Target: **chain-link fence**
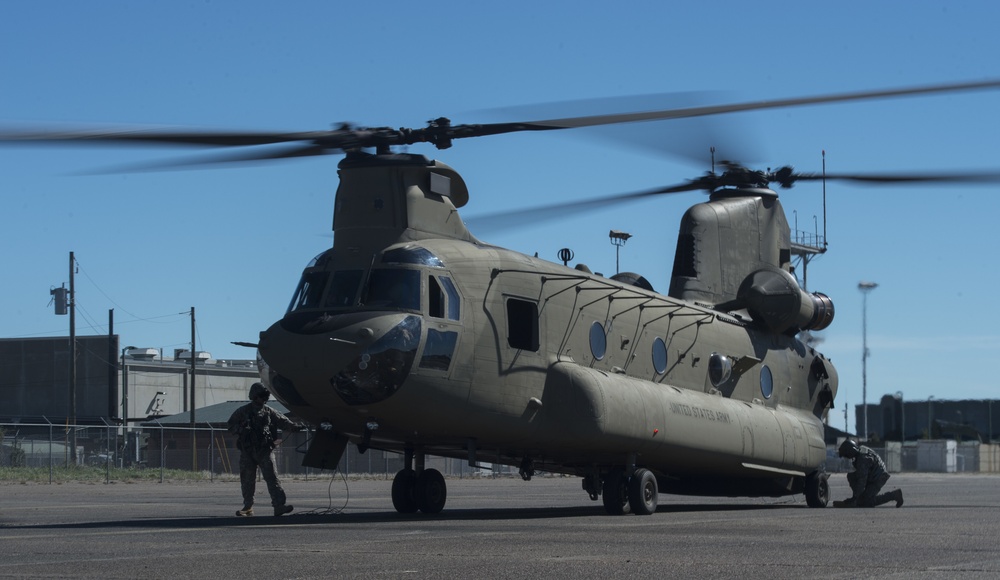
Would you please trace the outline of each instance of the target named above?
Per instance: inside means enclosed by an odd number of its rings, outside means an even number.
[[[239,474],[239,452],[236,446],[236,437],[223,428],[167,426],[155,422],[124,428],[119,425],[95,426],[71,426],[51,424],[0,424],[0,467],[48,468],[74,466],[103,467],[109,469],[140,469],[179,470],[206,473],[210,477]],[[362,453],[353,445],[348,447],[338,466],[337,472],[347,475],[362,474],[390,478],[403,468],[405,458],[399,453],[370,449]],[[310,431],[286,433],[274,451],[276,467],[279,473],[308,477],[324,471],[301,466],[302,460],[312,435]],[[424,464],[450,476],[475,476],[517,472],[509,466],[486,468],[471,467],[463,460],[428,456]]]
[[[1000,445],[981,443],[977,441],[959,442],[952,440],[921,440],[902,444],[898,442],[887,442],[876,444],[864,444],[873,449],[883,460],[889,472],[926,472],[949,473],[977,472],[982,473],[1000,473]],[[836,448],[828,448],[826,467],[828,472],[845,472],[853,470],[851,461],[837,456]]]
[[[109,424],[102,426],[74,426],[50,424],[0,424],[0,467],[47,468],[73,466],[104,467],[111,474],[111,469],[150,469],[198,472],[211,478],[230,475],[239,476],[239,456],[234,435],[219,427],[185,427],[169,426],[153,421],[142,425],[125,427]],[[1000,472],[1000,445],[944,440],[923,440],[904,444],[896,442],[869,445],[883,458],[890,472]],[[344,474],[391,478],[404,466],[403,454],[370,449],[362,454],[355,445],[349,445],[338,466],[338,471]],[[275,462],[279,473],[307,477],[325,472],[300,465],[312,435],[309,431],[286,434],[275,450]],[[463,459],[428,456],[424,464],[450,476],[476,476],[517,473],[512,466],[472,467]],[[851,462],[837,456],[836,445],[827,448],[826,471],[834,473],[851,471]]]

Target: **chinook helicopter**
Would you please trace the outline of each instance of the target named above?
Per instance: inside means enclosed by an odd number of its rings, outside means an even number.
[[[701,116],[771,108],[1000,87],[1000,80],[682,109],[486,125],[455,125],[443,117],[417,129],[341,127],[330,131],[295,133],[216,132],[173,130],[2,131],[5,142],[148,143],[235,147],[299,143],[295,148],[233,156],[224,162],[341,154],[333,221],[334,243],[305,268],[285,316],[260,334],[256,347],[262,381],[287,408],[317,428],[302,464],[335,470],[348,445],[403,453],[405,466],[394,477],[390,500],[399,513],[439,513],[447,501],[447,483],[440,472],[425,465],[429,455],[516,466],[526,481],[539,471],[579,476],[590,500],[601,500],[608,514],[653,514],[662,493],[744,497],[803,495],[811,508],[829,504],[823,423],[837,396],[838,375],[830,360],[800,339],[800,333],[825,329],[834,319],[834,304],[825,294],[803,291],[792,272],[791,230],[772,183],[786,188],[801,180],[841,179],[880,183],[1000,181],[1000,174],[834,175],[750,170],[734,164],[679,185],[581,203],[596,205],[641,197],[693,191],[709,192],[709,199],[690,208],[682,217],[668,293],[659,293],[641,276],[626,273],[608,277],[485,243],[469,231],[458,212],[469,201],[469,189],[456,169],[418,154],[394,152],[395,147],[427,142],[443,150],[460,138]]]

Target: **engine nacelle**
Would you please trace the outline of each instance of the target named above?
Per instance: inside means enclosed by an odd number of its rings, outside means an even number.
[[[821,293],[807,293],[799,287],[794,277],[786,271],[778,268],[764,268],[751,273],[741,284],[737,294],[738,301],[745,306],[755,320],[761,320],[772,332],[783,333],[791,329],[804,330],[821,330],[827,328],[834,318],[834,308],[831,298]]]

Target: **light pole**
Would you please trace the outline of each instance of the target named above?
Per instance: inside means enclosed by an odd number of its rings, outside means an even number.
[[[628,233],[616,230],[611,230],[609,233],[609,237],[612,244],[616,246],[616,274],[620,272],[620,263],[619,259],[620,249],[632,235]]]
[[[863,296],[863,345],[862,368],[863,400],[863,425],[864,429],[863,436],[867,441],[868,433],[867,387],[867,374],[866,370],[869,353],[867,345],[867,298],[869,293],[877,287],[877,283],[866,281],[862,281],[857,285]]]
[[[905,443],[905,404],[903,394],[901,391],[897,391],[894,395],[894,398],[899,401],[900,407],[900,440],[901,444]]]

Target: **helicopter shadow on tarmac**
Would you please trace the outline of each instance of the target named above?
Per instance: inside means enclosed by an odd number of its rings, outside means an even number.
[[[0,529],[45,530],[92,530],[125,528],[146,529],[197,529],[230,528],[236,526],[290,526],[313,525],[467,521],[489,521],[609,517],[601,506],[591,506],[544,508],[503,508],[457,509],[438,514],[400,514],[394,511],[358,513],[333,513],[309,511],[281,517],[261,516],[242,518],[233,516],[209,517],[120,519],[104,521],[17,525],[0,526]],[[771,511],[779,509],[807,509],[805,504],[740,505],[686,504],[658,507],[657,514],[713,512],[750,512]]]

